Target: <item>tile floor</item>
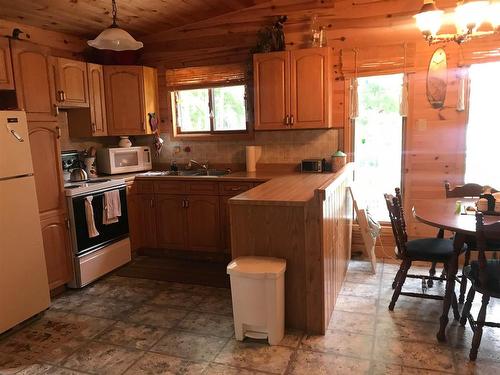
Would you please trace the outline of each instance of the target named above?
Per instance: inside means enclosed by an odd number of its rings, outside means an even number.
[[[65,375],[88,374],[243,374],[432,374],[436,373],[471,374],[496,374],[500,372],[500,330],[486,329],[477,362],[469,364],[468,355],[472,334],[470,328],[463,328],[453,321],[448,331],[448,344],[438,344],[435,338],[442,302],[401,297],[393,314],[386,309],[392,293],[391,285],[397,266],[390,263],[379,263],[377,275],[369,274],[369,263],[353,260],[326,336],[310,336],[294,331],[289,331],[279,346],[272,347],[257,341],[236,342],[233,338],[230,291],[222,289],[114,276],[108,277],[81,291],[67,293],[57,299],[43,317],[17,332],[0,340],[0,374],[52,374]],[[500,303],[491,303],[488,316],[500,318]],[[409,280],[407,289],[420,290],[419,280]],[[438,283],[433,291],[442,291],[443,286]]]

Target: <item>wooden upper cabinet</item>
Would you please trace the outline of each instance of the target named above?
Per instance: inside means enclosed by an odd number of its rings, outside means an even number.
[[[87,65],[87,70],[89,86],[90,116],[92,136],[107,136],[107,127],[106,108],[104,84],[103,66],[89,63]]]
[[[107,114],[108,135],[134,135],[151,134],[152,130],[149,124],[149,114],[154,113],[158,116],[158,101],[157,74],[154,68],[138,66],[104,66],[105,91]]]
[[[255,130],[266,130],[283,129],[285,126],[285,119],[289,112],[289,87],[290,83],[289,78],[289,54],[287,51],[262,54],[256,54],[253,56],[254,68],[254,106]]]
[[[331,48],[324,47],[259,54],[254,54],[254,100],[255,130],[308,129],[331,128],[331,99],[332,81]]]
[[[0,90],[13,90],[15,89],[14,85],[14,81],[12,69],[11,57],[9,43],[9,39],[5,38],[0,38]]]
[[[87,76],[87,64],[86,62],[56,57],[58,58],[51,58],[54,68],[56,72],[55,79],[56,86],[55,97],[59,106],[63,108],[88,107],[89,105],[88,81]]]
[[[331,67],[329,67],[331,48],[312,48],[308,49],[295,50],[290,52],[290,117],[290,126],[293,128],[326,128],[331,126],[331,106],[330,93],[332,88],[331,81]]]
[[[48,60],[49,53],[49,49],[32,43],[24,41],[12,40],[11,50],[16,88],[16,94],[19,108],[26,111],[28,121],[57,121],[57,106],[55,105],[54,72]]]
[[[88,80],[88,92],[89,104],[88,108],[75,108],[67,111],[69,132],[71,137],[79,138],[83,137],[104,136],[108,136],[107,126],[106,105],[104,84],[103,65],[88,63],[86,65],[87,72],[86,76]]]

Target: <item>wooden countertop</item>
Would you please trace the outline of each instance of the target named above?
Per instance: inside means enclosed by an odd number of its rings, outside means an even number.
[[[135,176],[139,180],[168,180],[191,181],[214,181],[219,182],[242,181],[265,182],[260,185],[229,199],[230,204],[249,205],[272,205],[301,206],[305,204],[314,197],[315,191],[335,180],[344,170],[344,169],[336,173],[304,173],[284,171],[286,172],[275,171],[235,172],[228,175],[220,176]]]
[[[230,204],[249,205],[281,205],[294,206],[292,205],[302,206],[313,198],[316,190],[329,183],[335,180],[345,170],[342,170],[337,173],[324,173],[318,174],[292,173],[284,174],[273,177],[267,182],[232,198],[229,200]]]

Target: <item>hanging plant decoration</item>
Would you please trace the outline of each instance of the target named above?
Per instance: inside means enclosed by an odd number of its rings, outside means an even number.
[[[272,26],[268,26],[260,30],[257,35],[257,45],[250,51],[253,53],[264,53],[278,51],[284,51],[286,46],[285,42],[284,25],[287,20],[287,15],[283,16],[280,16]]]

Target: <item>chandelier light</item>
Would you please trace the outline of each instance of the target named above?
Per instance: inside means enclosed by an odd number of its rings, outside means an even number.
[[[128,32],[118,27],[116,22],[117,14],[116,0],[112,0],[112,14],[113,20],[112,25],[104,30],[94,39],[87,42],[89,46],[99,49],[103,49],[116,51],[137,50],[143,47],[143,43],[134,39]]]
[[[476,0],[462,1],[458,3],[453,15],[456,29],[456,34],[438,34],[443,22],[444,12],[436,7],[434,0],[425,0],[420,12],[414,16],[417,26],[429,44],[440,42],[446,42],[453,41],[459,44],[475,38],[487,36],[499,32],[500,24],[500,0]],[[491,29],[486,31],[478,31],[479,27],[487,23],[491,24]]]

